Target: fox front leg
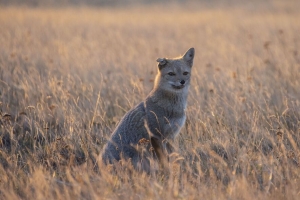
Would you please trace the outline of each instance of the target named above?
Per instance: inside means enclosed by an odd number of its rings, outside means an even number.
[[[152,137],[151,140],[151,144],[154,150],[154,158],[155,156],[158,160],[161,166],[162,164],[163,168],[164,166],[168,166],[166,165],[167,163],[167,157],[168,151],[167,153],[166,143],[164,142],[160,139]]]

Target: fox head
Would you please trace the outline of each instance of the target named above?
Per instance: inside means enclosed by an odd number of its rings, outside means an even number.
[[[158,74],[156,75],[155,84],[155,88],[159,88],[167,91],[176,92],[181,92],[184,88],[188,88],[190,84],[191,70],[193,63],[194,56],[195,52],[194,48],[190,48],[182,57],[172,59],[164,58],[159,58],[157,59],[158,65]]]

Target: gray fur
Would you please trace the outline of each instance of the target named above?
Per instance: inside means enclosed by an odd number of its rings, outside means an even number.
[[[156,76],[154,87],[146,99],[128,112],[127,112],[118,125],[104,148],[102,159],[105,163],[112,163],[118,161],[122,158],[131,160],[134,167],[141,170],[150,171],[150,163],[153,156],[163,163],[167,155],[174,151],[171,144],[174,139],[179,133],[185,122],[186,117],[185,112],[187,101],[188,91],[190,83],[191,69],[193,64],[194,52],[194,48],[190,48],[183,57],[172,59],[157,59],[158,65],[158,72]]]

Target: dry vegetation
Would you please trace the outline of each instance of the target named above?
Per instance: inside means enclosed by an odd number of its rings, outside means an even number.
[[[162,6],[119,8],[28,8],[0,7],[0,113],[0,199],[300,199],[300,193],[300,11],[299,1],[273,1],[273,3],[241,4],[232,7],[220,6],[206,8],[199,6]],[[185,52],[191,46],[196,48],[192,85],[189,98],[186,126],[176,141],[179,155],[183,157],[170,164],[169,173],[160,172],[155,175],[140,174],[126,167],[111,171],[97,163],[97,157],[110,134],[124,113],[144,98],[151,89],[156,71],[155,58],[165,56],[173,57]]]

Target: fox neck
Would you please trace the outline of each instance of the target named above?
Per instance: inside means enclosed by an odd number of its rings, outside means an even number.
[[[149,96],[149,97],[152,101],[160,106],[165,108],[169,107],[173,109],[185,110],[187,102],[188,90],[189,86],[187,85],[186,87],[180,90],[176,91],[165,90],[165,89],[158,87],[154,87]]]

